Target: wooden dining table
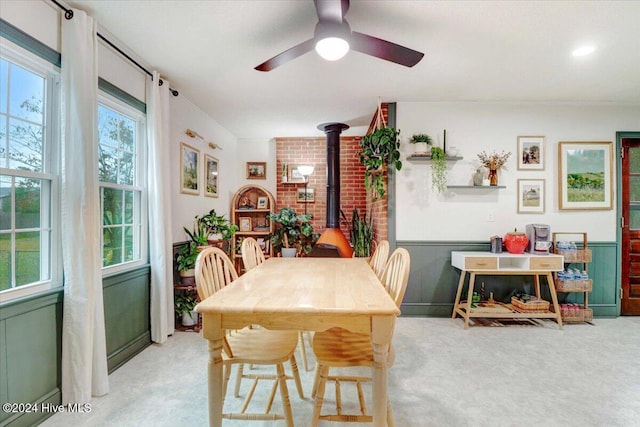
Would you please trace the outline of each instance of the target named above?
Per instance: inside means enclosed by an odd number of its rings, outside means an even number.
[[[208,379],[209,426],[220,427],[222,423],[223,395],[223,366],[221,354],[224,331],[228,329],[239,329],[248,325],[260,325],[268,329],[321,331],[334,327],[340,327],[354,332],[370,334],[373,348],[374,358],[372,377],[373,426],[386,426],[387,398],[387,359],[396,317],[401,313],[364,258],[304,258],[271,258],[241,276],[237,280],[199,303],[195,309],[203,316],[203,335],[209,345]]]

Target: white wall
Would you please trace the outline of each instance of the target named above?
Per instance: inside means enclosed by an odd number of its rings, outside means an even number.
[[[275,197],[277,188],[277,178],[279,178],[279,171],[276,170],[276,146],[275,139],[263,140],[265,139],[242,139],[238,141],[237,160],[237,166],[238,188],[247,185],[256,185],[264,187]],[[267,162],[267,180],[253,180],[246,179],[246,162]]]
[[[397,107],[397,127],[401,130],[403,158],[403,168],[397,175],[397,210],[396,223],[398,240],[447,240],[451,241],[488,240],[491,235],[503,235],[516,227],[524,232],[525,224],[534,223],[550,224],[552,231],[586,231],[591,241],[614,241],[616,237],[616,197],[613,210],[599,211],[560,211],[558,207],[558,141],[612,141],[615,147],[615,131],[640,130],[640,106],[627,106],[576,104],[558,104],[448,103],[398,102]],[[447,130],[447,146],[456,146],[465,159],[448,163],[448,185],[468,185],[479,164],[477,154],[483,151],[511,151],[512,155],[507,163],[507,169],[500,172],[500,185],[506,185],[507,189],[487,190],[462,189],[438,193],[431,189],[430,162],[412,163],[404,158],[414,150],[407,142],[413,133],[426,133],[432,136],[436,145],[442,146],[443,129]],[[546,137],[545,171],[517,171],[517,136],[538,135]],[[546,189],[545,214],[517,214],[517,179],[545,179]],[[496,221],[487,221],[491,213]]]
[[[196,215],[202,215],[213,209],[229,218],[231,198],[239,186],[239,180],[237,172],[237,138],[230,133],[209,116],[183,96],[180,95],[171,99],[171,181],[173,236],[174,243],[188,239],[182,227],[192,228],[193,220]],[[184,142],[200,151],[199,195],[184,194],[180,192],[180,142]],[[206,197],[203,191],[204,157],[205,153],[219,159],[219,198]],[[197,132],[204,140],[189,137],[184,133],[187,128]],[[221,146],[223,150],[208,147],[210,141]]]

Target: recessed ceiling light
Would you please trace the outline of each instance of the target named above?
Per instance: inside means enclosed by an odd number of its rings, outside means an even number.
[[[590,54],[594,52],[596,48],[592,45],[585,45],[587,46],[582,46],[572,51],[572,55],[575,56],[585,56]]]

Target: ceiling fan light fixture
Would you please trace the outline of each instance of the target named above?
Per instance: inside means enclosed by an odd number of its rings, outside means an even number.
[[[346,55],[350,48],[349,43],[345,40],[341,38],[337,37],[327,37],[317,41],[315,47],[316,52],[324,59],[330,61],[335,61],[340,59]]]

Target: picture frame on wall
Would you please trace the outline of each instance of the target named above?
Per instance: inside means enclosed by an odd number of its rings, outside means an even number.
[[[246,179],[258,179],[262,180],[266,179],[267,169],[267,162],[246,162]]]
[[[518,179],[517,183],[518,195],[518,206],[517,213],[537,213],[541,214],[545,212],[545,200],[546,196],[545,187],[545,179]]]
[[[180,150],[180,189],[181,193],[195,195],[199,195],[199,161],[200,151],[193,147],[181,141]]]
[[[297,202],[306,203],[314,203],[315,201],[315,192],[313,188],[298,188],[297,191],[297,195],[296,200]]]
[[[204,173],[205,187],[204,192],[205,196],[217,198],[219,193],[218,191],[219,163],[218,159],[205,153],[204,158],[205,159],[204,166]]]
[[[517,149],[518,157],[518,170],[544,170],[545,158],[545,136],[518,136],[518,151]]]
[[[251,217],[239,217],[239,223],[238,228],[239,226],[239,231],[244,232],[252,231],[252,221]]]
[[[257,209],[267,209],[269,208],[268,203],[268,198],[265,196],[259,196],[257,200]]]
[[[604,142],[559,142],[558,149],[559,180],[558,184],[559,210],[613,210],[613,144],[610,140]]]
[[[288,172],[289,174],[287,183],[304,183],[305,179],[298,169],[298,165],[289,165],[288,168]]]

